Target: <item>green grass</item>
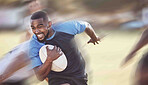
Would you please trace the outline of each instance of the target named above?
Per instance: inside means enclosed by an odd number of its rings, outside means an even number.
[[[125,32],[117,31],[103,31],[102,35],[103,34],[110,34],[103,38],[99,45],[87,44],[86,46],[85,44],[89,39],[90,38],[86,37],[88,35],[83,34],[76,36],[76,41],[78,41],[80,50],[82,51],[82,54],[85,58],[88,65],[87,70],[89,74],[89,85],[132,85],[132,84],[134,80],[134,73],[136,66],[136,65],[144,51],[147,49],[146,47],[141,50],[140,50],[131,63],[127,66],[123,68],[120,67],[120,65],[122,61],[126,56],[128,53],[132,48],[132,47],[136,42],[140,36],[141,32],[135,32],[137,31],[131,32],[123,31]],[[23,34],[17,33],[19,34],[15,33],[9,32],[9,34],[3,33],[0,34],[0,42],[1,40],[0,49],[0,56],[1,56],[15,46],[20,42],[20,39]],[[37,84],[40,85],[45,85],[47,84],[44,80],[44,82]],[[97,32],[98,34],[99,36],[99,32]]]
[[[22,33],[14,32],[1,32],[0,35],[0,57],[1,57],[6,53],[11,50],[11,49],[17,45],[18,45],[19,42],[20,44],[20,39],[23,38],[21,39],[25,38],[21,36],[24,35]]]

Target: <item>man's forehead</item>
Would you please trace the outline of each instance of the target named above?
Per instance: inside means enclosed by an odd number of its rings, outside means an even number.
[[[31,18],[31,24],[39,23],[43,23],[43,18],[38,18],[40,19],[34,19],[32,20]]]
[[[43,18],[38,18],[40,19],[34,19],[32,20],[31,18],[31,22],[43,22]]]

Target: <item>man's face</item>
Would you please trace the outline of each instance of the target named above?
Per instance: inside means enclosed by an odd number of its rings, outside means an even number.
[[[31,20],[31,25],[32,31],[36,36],[40,42],[44,41],[48,33],[48,22],[44,22],[43,19],[44,18],[38,18],[40,19]]]

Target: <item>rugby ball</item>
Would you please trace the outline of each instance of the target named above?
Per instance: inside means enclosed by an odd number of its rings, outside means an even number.
[[[67,66],[67,59],[64,53],[60,56],[60,57],[52,62],[52,65],[51,70],[56,72],[60,72],[64,70]],[[46,61],[47,57],[47,51],[46,47],[48,46],[48,48],[52,50],[54,47],[53,45],[45,45],[41,47],[39,51],[39,55],[42,62],[43,63]]]

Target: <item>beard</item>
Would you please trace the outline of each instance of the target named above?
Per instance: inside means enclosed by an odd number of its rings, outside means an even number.
[[[43,40],[39,40],[37,36],[37,40],[41,43],[44,43],[48,37],[49,33],[49,29],[48,32],[44,39]]]

